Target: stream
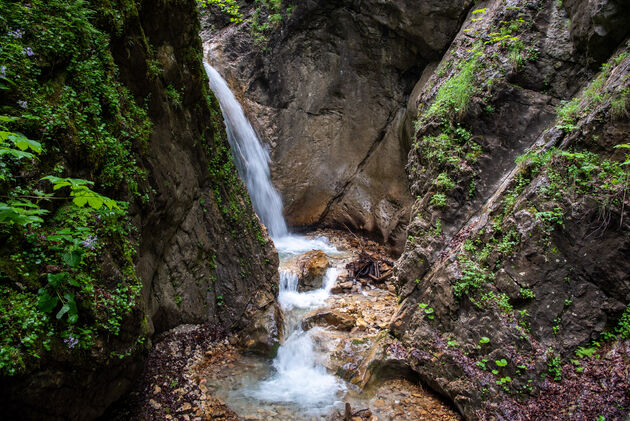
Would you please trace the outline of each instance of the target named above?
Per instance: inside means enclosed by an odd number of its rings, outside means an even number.
[[[363,250],[365,244],[357,244],[345,234],[333,233],[304,236],[290,233],[282,213],[282,201],[270,178],[269,153],[263,146],[226,82],[214,68],[205,64],[211,88],[219,100],[236,166],[248,189],[255,211],[268,229],[280,256],[278,302],[284,314],[284,336],[273,360],[232,348],[218,350],[211,363],[204,365],[205,384],[211,394],[225,402],[238,416],[247,420],[334,419],[343,413],[349,403],[358,419],[423,419],[425,413],[431,419],[455,420],[459,417],[435,396],[423,390],[412,375],[402,370],[394,375],[372,376],[374,367],[390,354],[403,362],[401,347],[386,334],[388,323],[397,306],[397,299],[391,285],[374,286],[348,283],[345,267]],[[315,249],[324,253],[328,268],[321,278],[321,287],[308,291],[299,290],[299,271],[297,259]],[[386,254],[375,243],[369,242],[377,253]],[[346,290],[337,286],[343,279]],[[336,285],[336,294],[330,294]]]

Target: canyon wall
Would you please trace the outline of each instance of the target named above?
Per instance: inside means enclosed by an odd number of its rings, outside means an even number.
[[[95,290],[116,305],[130,300],[119,320],[103,315],[119,327],[118,335],[100,329],[99,301],[89,305],[89,297],[79,294],[78,325],[68,327],[70,332],[92,332],[94,343],[57,338],[37,358],[28,359],[22,372],[1,378],[3,416],[15,419],[92,420],[127,391],[140,372],[153,335],[183,323],[213,323],[228,331],[244,329],[265,311],[273,311],[278,280],[276,250],[252,209],[247,192],[234,167],[218,103],[209,90],[203,65],[197,5],[194,0],[152,2],[144,1],[83,5],[32,4],[31,17],[47,6],[52,20],[64,6],[67,19],[82,19],[87,12],[91,23],[84,34],[104,34],[97,47],[107,59],[105,72],[112,75],[118,90],[130,92],[129,99],[145,110],[146,140],[129,144],[129,162],[118,171],[136,169],[139,176],[133,188],[96,186],[102,194],[129,204],[129,224],[121,233],[135,243],[136,253],[129,246],[124,256],[114,252],[123,245],[116,241],[94,256]],[[51,152],[57,144],[65,145],[59,153],[42,155],[41,171],[62,161],[65,177],[93,178],[103,162],[72,142],[84,134],[72,128],[91,124],[90,116],[82,121],[72,113],[44,148]],[[42,75],[55,74],[53,81],[40,80],[41,85],[61,91],[92,76],[89,58],[76,55],[82,73],[53,54],[36,62]],[[103,119],[124,118],[127,111],[107,107],[109,97],[100,97],[100,88],[83,88],[87,100],[79,110],[101,103]],[[123,120],[121,131],[112,135],[121,146],[137,128]],[[121,295],[129,291],[124,279],[132,279],[142,288],[138,297]],[[104,123],[92,140],[108,135],[109,123]],[[46,137],[37,126],[26,133],[38,139]],[[37,57],[48,47],[44,42],[32,45]],[[47,219],[41,233],[60,229]],[[89,241],[107,242],[105,230]],[[63,328],[64,320],[54,321],[52,314],[50,323]],[[34,30],[27,26],[25,40]]]
[[[231,83],[272,152],[275,181],[284,195],[289,221],[296,226],[337,225],[363,230],[404,248],[394,270],[401,307],[390,325],[392,337],[406,348],[405,353],[384,351],[383,363],[409,367],[428,385],[453,401],[465,419],[540,419],[551,413],[570,419],[624,416],[630,404],[621,382],[629,351],[628,303],[630,299],[626,150],[629,117],[627,2],[493,0],[480,2],[342,2],[310,1],[277,13],[282,19],[260,31],[261,16],[274,11],[255,4],[243,8],[247,21],[233,25],[210,14],[204,19],[206,55]],[[589,402],[579,401],[575,385],[582,385]]]
[[[264,31],[258,39],[250,34],[251,20],[227,26],[211,12],[205,18],[203,36],[207,60],[218,69],[237,94],[262,139],[271,149],[273,182],[282,194],[288,223],[297,228],[327,225],[363,231],[401,250],[412,201],[404,169],[410,144],[401,137],[407,98],[426,64],[440,57],[456,33],[472,0],[459,0],[418,2],[410,1],[383,2],[379,1],[320,1],[299,2],[273,31]],[[244,9],[251,15],[254,4]]]

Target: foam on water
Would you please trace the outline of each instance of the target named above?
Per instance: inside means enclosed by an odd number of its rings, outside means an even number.
[[[263,401],[294,403],[307,412],[314,412],[326,410],[337,403],[340,398],[339,394],[345,390],[345,386],[341,380],[335,376],[328,373],[324,367],[318,362],[315,354],[311,331],[305,332],[300,329],[291,334],[279,350],[276,358],[273,363],[276,373],[270,378],[260,383],[256,389],[250,391],[248,395]]]
[[[317,332],[317,328],[304,332],[301,327],[299,317],[293,317],[292,312],[302,310],[310,310],[323,306],[330,294],[330,290],[335,283],[339,272],[338,268],[331,268],[327,270],[321,289],[302,293],[298,292],[298,276],[290,271],[281,271],[280,288],[278,302],[287,314],[289,322],[289,336],[279,349],[276,357],[273,362],[275,373],[268,379],[258,384],[255,388],[245,391],[247,395],[263,401],[295,403],[303,410],[313,413],[326,410],[338,403],[339,395],[346,390],[344,383],[337,377],[327,372],[321,362],[324,357],[315,352],[312,334]]]
[[[329,268],[326,273],[322,288],[315,290],[301,293],[297,291],[298,283],[298,278],[297,274],[287,271],[280,271],[280,286],[278,302],[285,311],[289,311],[295,308],[304,309],[312,309],[323,306],[330,294],[330,290],[334,285],[339,273],[338,268]]]
[[[336,255],[340,253],[329,241],[326,237],[321,236],[312,238],[293,234],[279,237],[274,237],[273,240],[281,259],[297,256],[306,252],[313,250],[321,250],[328,255]]]

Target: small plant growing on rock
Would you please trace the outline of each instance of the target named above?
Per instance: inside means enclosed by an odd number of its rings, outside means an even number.
[[[503,387],[503,388],[507,393],[509,390],[508,384],[512,381],[511,377],[507,376],[502,378],[501,379],[496,381],[496,384]]]
[[[435,193],[432,198],[430,202],[430,204],[435,206],[441,208],[445,207],[447,203],[445,194],[443,193]]]
[[[533,299],[535,298],[535,294],[531,289],[527,288],[521,288],[520,293],[521,297],[525,298],[526,299]]]
[[[434,310],[432,307],[428,307],[428,304],[424,303],[419,303],[419,308],[422,309],[429,319],[434,319]]]

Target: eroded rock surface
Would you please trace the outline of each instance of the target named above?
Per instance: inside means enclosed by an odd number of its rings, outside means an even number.
[[[298,269],[298,290],[299,292],[314,290],[322,287],[322,283],[327,270],[330,266],[328,259],[323,251],[319,250],[315,250],[303,254],[296,259],[296,265]]]
[[[399,135],[407,98],[426,63],[440,56],[458,30],[461,21],[472,0],[369,2],[319,0],[298,3],[290,17],[270,35],[263,49],[256,45],[249,33],[250,27],[247,23],[203,32],[207,59],[218,69],[236,92],[262,138],[271,147],[273,181],[282,193],[287,220],[292,226],[333,225],[347,224],[354,229],[363,230],[400,247],[404,238],[404,227],[408,221],[411,199],[404,170],[409,144],[402,141]],[[221,28],[221,23],[211,18],[206,27]]]
[[[598,75],[589,74],[591,60],[569,23],[569,16],[600,14],[601,10],[586,1],[563,10],[557,2],[517,2],[489,1],[478,4],[434,72],[423,79],[411,99],[420,107],[412,132],[417,140],[409,156],[408,172],[413,194],[417,196],[404,253],[396,264],[397,290],[404,300],[390,327],[409,353],[409,364],[428,384],[450,397],[466,419],[535,419],[544,409],[556,408],[559,402],[537,396],[549,390],[562,390],[567,375],[566,387],[575,387],[572,360],[586,367],[595,363],[577,350],[592,347],[605,333],[614,331],[628,304],[628,207],[621,188],[605,187],[624,158],[614,146],[624,142],[629,126],[627,106],[615,112],[612,103],[627,101],[628,46],[617,49]],[[578,405],[577,400],[599,387],[586,375],[582,392],[563,395],[564,418],[625,417],[630,404],[626,397],[616,406],[617,385],[598,398],[599,405]],[[600,353],[626,349],[627,337],[610,340]],[[588,166],[614,168],[591,176],[576,176],[575,169]],[[537,151],[515,165],[513,159],[529,150]],[[572,100],[573,112],[557,99]],[[453,96],[463,88],[463,101]],[[606,381],[616,378],[612,370]],[[576,187],[575,182],[593,187]]]

